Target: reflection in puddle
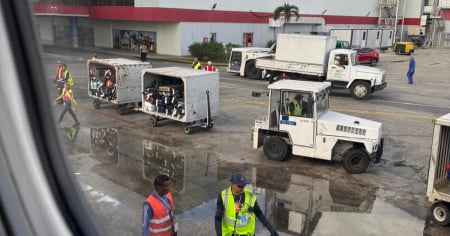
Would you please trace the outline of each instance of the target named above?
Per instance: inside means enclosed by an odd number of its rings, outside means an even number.
[[[172,192],[181,192],[184,190],[185,162],[185,156],[182,154],[176,152],[171,148],[167,146],[156,143],[149,140],[142,140],[143,146],[143,174],[144,178],[152,182],[156,176],[161,174],[165,174],[169,176],[172,180]]]
[[[76,154],[78,151],[78,147],[76,144],[76,142],[80,128],[79,126],[75,127],[67,127],[61,128],[61,133],[63,136],[64,141],[67,146],[68,152],[70,154]]]
[[[266,166],[247,163],[234,163],[220,160],[214,152],[198,152],[193,156],[189,156],[177,147],[167,146],[116,128],[92,128],[90,132],[91,150],[91,157],[96,160],[93,170],[98,175],[115,184],[92,187],[109,198],[100,198],[111,205],[123,204],[122,207],[133,210],[135,221],[124,222],[123,224],[137,224],[133,228],[139,231],[140,211],[144,200],[152,190],[154,177],[163,173],[171,176],[176,211],[180,227],[180,235],[214,235],[214,217],[217,197],[221,190],[229,186],[231,174],[236,171],[243,172],[252,184],[247,185],[257,196],[258,202],[269,220],[282,235],[418,235],[423,233],[424,221],[388,203],[377,197],[378,187],[355,176],[336,176],[332,174],[314,176],[307,171],[299,170],[291,166]],[[268,235],[266,229],[258,222],[256,235]],[[116,224],[108,227],[123,229],[131,226]],[[86,190],[87,194],[97,201],[100,196]],[[110,214],[101,216],[104,222],[110,222]],[[92,186],[91,181],[85,179],[85,184]],[[119,216],[124,213],[118,210],[114,214]]]

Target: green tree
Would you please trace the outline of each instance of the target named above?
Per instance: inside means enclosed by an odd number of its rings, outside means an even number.
[[[295,15],[297,20],[300,16],[299,13],[299,9],[297,6],[288,4],[289,3],[286,3],[282,6],[280,6],[275,9],[273,13],[273,19],[276,20],[280,18],[281,13],[284,13],[284,19],[283,30],[283,34],[285,31],[285,27],[286,23],[290,21],[292,13],[293,14]]]

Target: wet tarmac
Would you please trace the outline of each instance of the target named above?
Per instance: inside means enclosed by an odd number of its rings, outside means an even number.
[[[252,181],[248,186],[258,196],[258,202],[268,218],[282,235],[422,235],[425,223],[423,218],[398,207],[388,200],[379,197],[379,186],[353,178],[328,178],[323,175],[312,175],[309,171],[291,167],[287,164],[275,167],[264,164],[240,163],[219,160],[212,152],[204,155],[187,155],[173,146],[169,146],[154,142],[147,138],[130,133],[119,128],[65,128],[60,129],[67,140],[70,157],[75,173],[93,208],[108,235],[137,235],[140,231],[140,208],[143,202],[152,189],[152,181],[157,174],[166,173],[172,178],[172,188],[180,229],[180,235],[214,235],[214,216],[216,199],[221,190],[229,185],[230,172],[239,171],[243,173]],[[258,224],[258,235],[266,235],[266,230]],[[401,227],[403,234],[396,234]],[[89,142],[77,142],[77,140],[89,140]]]
[[[261,150],[252,149],[250,143],[250,131],[255,119],[260,118],[267,110],[267,97],[253,98],[251,91],[264,91],[267,85],[264,81],[247,80],[228,74],[221,67],[220,96],[221,115],[216,119],[214,128],[209,131],[198,129],[190,137],[183,134],[182,124],[168,120],[160,123],[157,127],[150,127],[149,117],[138,112],[122,116],[118,115],[114,105],[102,105],[101,109],[94,109],[87,94],[85,54],[72,53],[66,59],[70,62],[75,81],[79,81],[79,87],[74,88],[79,105],[77,114],[82,123],[81,128],[70,127],[70,116],[66,117],[61,126],[61,137],[65,142],[74,173],[86,195],[99,222],[104,228],[107,235],[139,235],[141,231],[141,216],[142,204],[153,189],[153,178],[162,172],[171,176],[176,211],[180,227],[179,235],[214,235],[214,217],[216,200],[219,192],[230,185],[230,177],[233,172],[239,171],[245,174],[251,182],[248,186],[258,197],[258,202],[271,223],[275,225],[281,235],[450,235],[450,228],[437,226],[432,223],[427,215],[430,204],[426,198],[426,184],[431,143],[432,119],[450,110],[450,80],[437,74],[425,82],[425,71],[449,70],[442,64],[436,64],[427,50],[420,59],[416,57],[419,66],[416,86],[408,88],[403,78],[403,70],[408,60],[392,55],[383,55],[379,66],[389,71],[388,89],[375,93],[370,101],[355,101],[342,92],[334,92],[329,104],[332,110],[382,122],[385,141],[385,151],[381,162],[370,166],[366,174],[348,175],[339,163],[296,157],[292,157],[283,162],[273,162],[266,159]],[[256,235],[269,235],[268,231],[258,224]],[[65,53],[46,56],[52,61]],[[168,62],[154,62],[155,66],[172,65]],[[55,116],[59,114],[59,107],[55,105]],[[54,65],[49,62],[49,71],[53,71]],[[52,89],[56,85],[48,83]]]

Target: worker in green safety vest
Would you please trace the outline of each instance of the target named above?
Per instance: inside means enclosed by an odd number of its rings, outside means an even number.
[[[251,190],[245,188],[247,181],[244,175],[240,173],[234,173],[231,178],[231,186],[223,190],[219,195],[217,201],[217,205],[215,219],[215,228],[217,236],[233,236],[242,235],[251,236],[255,235],[256,221],[256,217],[260,220],[263,225],[271,232],[271,236],[278,236],[276,229],[270,224],[257,203],[257,199]]]

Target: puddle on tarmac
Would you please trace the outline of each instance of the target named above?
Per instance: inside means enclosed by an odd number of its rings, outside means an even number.
[[[222,190],[230,185],[230,175],[236,171],[243,172],[251,183],[247,186],[257,195],[258,203],[271,223],[275,225],[281,235],[423,235],[424,221],[376,196],[379,187],[360,180],[341,179],[333,177],[311,176],[308,172],[296,169],[287,162],[284,166],[271,167],[246,163],[235,163],[219,159],[214,152],[190,150],[181,150],[176,147],[167,146],[116,128],[93,128],[85,130],[84,136],[89,140],[88,147],[78,149],[89,150],[89,156],[97,161],[92,170],[103,178],[126,190],[128,195],[138,195],[132,201],[125,196],[114,195],[115,190],[105,188],[101,190],[118,201],[121,207],[136,208],[136,227],[139,233],[140,207],[153,188],[153,178],[160,174],[168,174],[172,179],[172,188],[181,235],[214,235],[214,217],[217,197]],[[267,235],[268,231],[258,222],[257,235]],[[86,184],[92,187],[89,180],[85,180]],[[111,227],[121,227],[119,224]],[[119,210],[116,214],[122,214]]]

